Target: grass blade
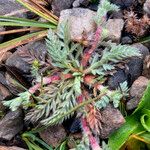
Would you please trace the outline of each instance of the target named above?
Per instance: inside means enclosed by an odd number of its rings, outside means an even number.
[[[52,28],[52,29],[56,28],[56,25],[55,25],[51,23],[44,22],[40,22],[28,19],[21,18],[11,17],[0,16],[0,26],[28,26],[35,27],[48,28]]]
[[[51,15],[49,15],[46,13],[42,11],[40,11],[40,8],[38,8],[30,4],[23,0],[15,0],[17,1],[25,7],[27,8],[36,14],[43,18],[56,25],[57,25],[58,21],[51,16],[53,16],[55,15],[49,16]],[[35,4],[34,2],[33,4]]]
[[[35,41],[41,39],[47,35],[47,30],[43,30],[45,31],[40,31],[35,33],[31,33],[20,37],[9,41],[5,42],[1,44],[0,45],[0,55],[1,55],[6,52],[9,51],[9,50],[14,48],[23,44],[25,44],[29,42]]]

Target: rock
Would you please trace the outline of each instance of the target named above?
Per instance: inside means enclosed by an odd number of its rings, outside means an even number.
[[[71,9],[63,10],[61,13],[59,21],[59,25],[62,21],[67,20],[68,20],[70,27],[70,31],[71,39],[75,41],[79,41],[82,40],[83,34],[85,32],[90,36],[95,30],[96,25],[93,18],[94,18],[95,14],[96,14],[95,12],[88,9],[80,8],[75,8]]]
[[[54,147],[56,147],[65,139],[67,134],[65,130],[62,125],[57,125],[55,126],[51,126],[49,127],[45,130],[40,132],[40,137],[48,144]]]
[[[11,94],[9,90],[9,87],[7,83],[7,80],[6,80],[4,72],[0,72],[0,101],[1,101],[7,98],[7,97],[11,96]]]
[[[111,13],[109,18],[112,19],[123,19],[124,16],[123,15],[122,11],[120,10],[118,11],[111,12]]]
[[[13,111],[8,112],[0,122],[0,138],[4,139],[5,140],[10,140],[23,129],[23,114],[21,110],[19,110],[12,112]]]
[[[87,6],[88,6],[88,5],[90,2],[90,0],[80,0],[79,3],[80,1],[80,5]]]
[[[140,43],[136,43],[138,44],[133,44],[133,46],[137,48],[137,50],[138,48],[141,54],[142,54],[142,58],[145,59],[146,56],[150,54],[149,49],[147,47]]]
[[[75,119],[71,124],[69,128],[69,130],[71,133],[75,133],[80,131],[81,129],[81,123],[79,118],[75,118]]]
[[[121,43],[124,44],[132,44],[133,43],[132,39],[128,36],[124,36],[123,38],[122,36]]]
[[[20,74],[29,74],[30,72],[30,65],[28,61],[28,60],[30,56],[33,57],[39,58],[43,60],[43,61],[45,60],[46,52],[46,45],[41,41],[37,41],[39,42],[34,42],[26,45],[25,47],[21,47],[16,51],[7,59],[6,64],[7,65],[11,67],[15,68],[20,72],[22,73]],[[23,55],[20,55],[20,52],[23,51],[23,52],[27,51],[31,51],[32,49],[31,55],[27,56],[23,57]],[[25,58],[27,57],[27,59]]]
[[[115,89],[119,86],[119,84],[124,82],[128,80],[128,76],[124,70],[122,69],[118,69],[118,71],[117,72],[112,75],[114,76],[111,76],[108,80],[108,84],[110,88],[114,90]]]
[[[4,100],[5,99],[11,95],[11,93],[9,91],[4,85],[0,84],[0,101]]]
[[[108,138],[110,134],[120,127],[122,125],[125,123],[125,119],[124,118],[118,109],[117,109],[110,105],[108,105],[105,109],[101,111],[101,115],[102,121],[101,119],[102,124],[101,125],[102,127],[100,131],[100,138],[104,139]]]
[[[75,0],[72,5],[74,6],[72,7],[79,7],[80,5],[80,0]]]
[[[52,9],[55,15],[59,16],[61,11],[67,9],[69,9],[72,5],[74,1],[75,0],[60,0],[62,1],[58,0],[53,0],[52,3]]]
[[[98,10],[98,4],[94,3],[90,3],[92,4],[89,4],[88,8],[91,10],[96,11]]]
[[[19,51],[17,51],[13,53],[6,61],[6,65],[7,65],[16,69],[21,72],[23,73],[21,74],[29,74],[30,70],[30,67],[28,63],[22,60],[21,56],[19,55]]]
[[[26,150],[24,149],[19,147],[13,146],[9,147],[5,146],[0,146],[0,150]]]
[[[144,7],[143,8],[145,12],[149,15],[150,15],[150,0],[146,0],[145,4],[144,2]]]
[[[108,37],[108,39],[113,41],[114,42],[119,43],[121,38],[121,33],[124,26],[124,22],[123,19],[109,19],[106,24],[106,30],[107,28],[109,32]]]
[[[142,75],[147,78],[150,79],[150,55],[147,55],[145,58],[143,66],[143,71]]]
[[[14,146],[8,147],[4,146],[0,146],[0,150],[27,150],[19,147]]]
[[[11,52],[7,52],[3,54],[0,60],[0,65],[3,61],[4,62],[13,54]]]
[[[89,5],[90,1],[91,0],[75,0],[73,3],[73,7],[79,7],[81,4],[81,6],[85,6],[85,7]]]
[[[120,0],[111,0],[111,2],[117,5],[122,8],[124,8],[132,6],[132,4],[136,3],[135,2],[135,0],[124,0],[126,1]]]
[[[24,9],[24,7],[20,4],[14,0],[0,0],[0,9],[1,7],[0,11],[0,15],[3,15],[8,14],[12,12],[17,11],[20,9]],[[26,17],[26,13],[18,13],[14,16],[19,17],[27,18]]]
[[[127,103],[127,109],[130,110],[131,110],[137,107],[142,97],[143,93],[145,90],[149,82],[149,81],[146,77],[142,76],[141,76],[136,80],[135,80],[130,90],[131,101],[130,99]]]
[[[130,86],[131,86],[134,81],[140,76],[142,75],[143,64],[143,60],[140,58],[133,58],[135,57],[131,58],[131,60],[127,63],[127,67],[126,71],[128,75],[128,82]]]
[[[0,43],[2,43],[3,39],[4,36],[2,35],[0,35]],[[0,27],[0,32],[5,31],[5,28],[4,27]]]

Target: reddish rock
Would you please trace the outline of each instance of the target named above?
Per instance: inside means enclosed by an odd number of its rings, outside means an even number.
[[[102,117],[101,123],[102,129],[101,127],[100,134],[100,138],[104,139],[108,138],[110,134],[120,127],[122,125],[125,123],[125,119],[124,118],[119,110],[110,105],[108,105],[105,109],[101,111],[101,119]]]
[[[130,99],[127,103],[127,109],[130,110],[131,110],[137,107],[140,101],[147,86],[149,82],[149,81],[146,77],[142,76],[140,76],[137,80],[133,81],[135,82],[133,83],[131,88],[130,91],[131,101]]]
[[[65,139],[67,134],[65,130],[62,125],[58,125],[54,126],[51,126],[49,127],[45,130],[41,132],[40,133],[41,138],[48,144],[54,147],[56,147]]]

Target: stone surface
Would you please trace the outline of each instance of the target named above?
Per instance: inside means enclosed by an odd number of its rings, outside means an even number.
[[[143,71],[142,75],[148,78],[149,80],[150,78],[150,55],[147,55],[145,58],[143,66]]]
[[[143,59],[141,58],[133,58],[135,57],[131,58],[131,60],[127,63],[126,72],[128,76],[128,82],[130,86],[131,86],[134,81],[140,76],[142,75],[143,63]]]
[[[107,28],[109,32],[108,37],[108,39],[113,41],[114,42],[120,43],[118,42],[120,42],[122,30],[124,26],[124,22],[123,19],[109,19],[107,23],[106,24],[106,30]]]
[[[29,50],[30,51],[32,50],[31,54],[31,58],[33,56],[35,56],[43,60],[44,61],[46,53],[46,48],[47,50],[45,43],[43,41],[40,41],[32,43],[26,45],[27,48],[23,49],[25,48],[18,48],[18,50],[16,51],[7,59],[6,64],[7,65],[11,67],[13,67],[17,69],[17,70],[21,72],[21,74],[29,74],[30,72],[30,65],[28,61],[29,58],[28,57],[25,61],[26,56],[25,59],[21,54],[20,56],[20,51],[24,51],[24,52]]]
[[[145,12],[149,15],[150,15],[150,0],[146,0],[145,4],[144,2],[144,7],[143,8]]]
[[[11,95],[11,93],[9,91],[4,85],[0,84],[0,101],[3,100]]]
[[[4,27],[0,27],[0,32],[5,31],[5,28]],[[0,44],[3,40],[3,37],[5,36],[1,35],[0,36]]]
[[[146,77],[142,76],[141,76],[136,80],[135,80],[130,90],[131,101],[130,99],[127,103],[127,109],[130,110],[131,110],[137,107],[143,94],[143,93],[145,90],[147,86],[149,81]]]
[[[24,149],[19,147],[13,146],[9,147],[5,146],[0,146],[0,150],[26,150]]]
[[[72,8],[74,9],[70,9],[64,10],[62,11],[60,16],[59,23],[60,23],[65,20],[68,20],[70,27],[70,31],[71,39],[75,41],[80,41],[82,39],[84,31],[85,32],[88,34],[89,37],[95,30],[95,23],[93,19],[93,17],[94,17],[96,13],[95,12],[88,9],[80,8]]]
[[[115,109],[113,106],[109,105],[105,108],[105,109],[101,111],[101,119],[102,117],[101,123],[102,121],[101,125],[102,127],[100,131],[100,138],[104,139],[108,138],[110,134],[120,127],[122,125],[125,123],[125,119],[124,118],[118,109]]]
[[[124,44],[132,44],[133,43],[132,39],[128,36],[124,36],[123,38],[122,36],[121,43]]]
[[[3,15],[8,14],[12,12],[17,11],[20,9],[24,9],[24,7],[20,4],[14,0],[0,0],[0,15]],[[18,14],[14,16],[21,17],[26,17],[26,13],[16,13]]]
[[[133,3],[134,5],[135,1],[136,0],[111,0],[111,2],[123,8],[129,7],[132,6]]]
[[[74,6],[72,7],[79,7],[80,5],[80,0],[75,0],[72,5]]]
[[[10,140],[23,129],[23,114],[21,110],[16,110],[18,111],[11,112],[11,111],[6,114],[2,120],[0,120],[0,138],[7,140]]]
[[[23,61],[18,52],[18,51],[14,52],[6,61],[6,65],[10,66],[11,67],[15,68],[19,71],[23,73],[22,74],[26,73],[27,75],[30,71],[30,67],[28,63],[24,61]]]
[[[90,2],[90,0],[80,0],[79,3],[80,1],[80,5],[87,6],[88,6],[88,5]]]
[[[111,89],[116,89],[119,85],[119,84],[128,80],[128,76],[124,70],[120,69],[118,71],[111,76],[108,80],[108,84]]]
[[[55,15],[59,16],[61,11],[67,9],[68,9],[73,5],[71,4],[75,1],[73,0],[53,0],[52,3],[52,9]]]
[[[141,54],[142,54],[142,58],[145,59],[146,56],[150,54],[149,49],[147,47],[140,43],[136,43],[138,44],[133,44],[133,46],[137,48],[137,50],[138,48]]]
[[[65,139],[67,134],[65,130],[62,125],[58,125],[54,126],[51,126],[49,127],[45,130],[41,132],[40,133],[40,137],[48,144],[54,147],[56,147]]]

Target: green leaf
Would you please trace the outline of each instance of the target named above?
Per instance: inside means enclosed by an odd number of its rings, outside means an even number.
[[[144,94],[138,107],[132,115],[127,117],[126,119],[126,123],[120,128],[111,135],[109,139],[109,146],[110,146],[112,150],[119,150],[124,143],[128,140],[131,134],[135,134],[141,132],[145,130],[149,131],[150,127],[150,113],[149,115],[150,107],[150,84],[149,84]],[[117,139],[117,143],[116,141]]]
[[[28,19],[21,18],[11,17],[0,16],[0,26],[24,26],[37,27],[46,28],[50,28],[55,29],[56,27],[57,26],[51,23],[44,22],[40,22]]]

